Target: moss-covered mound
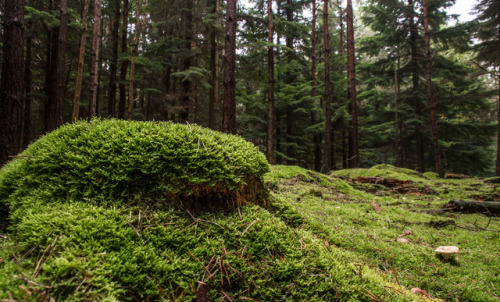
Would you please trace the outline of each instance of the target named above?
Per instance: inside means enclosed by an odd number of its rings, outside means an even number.
[[[21,199],[34,194],[50,200],[85,200],[110,205],[140,201],[156,202],[165,200],[205,206],[210,206],[222,202],[226,204],[240,204],[259,200],[258,195],[262,193],[260,177],[270,169],[264,156],[254,145],[237,136],[224,134],[193,125],[183,125],[171,123],[147,122],[132,122],[117,120],[94,120],[90,122],[80,122],[64,126],[40,139],[34,143],[16,159],[4,167],[0,172],[0,203],[9,204],[14,208],[18,206]]]

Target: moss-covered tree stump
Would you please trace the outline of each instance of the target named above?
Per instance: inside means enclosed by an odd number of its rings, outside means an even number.
[[[46,200],[77,201],[84,200],[101,205],[116,206],[126,203],[145,202],[153,204],[170,202],[196,209],[226,208],[250,202],[264,202],[261,176],[270,169],[264,156],[254,145],[237,136],[224,134],[194,125],[183,125],[167,122],[134,122],[118,120],[96,120],[89,121],[66,125],[38,140],[0,171],[0,203],[15,209],[23,204],[21,199],[36,195]]]

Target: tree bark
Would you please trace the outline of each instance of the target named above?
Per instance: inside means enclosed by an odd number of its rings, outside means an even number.
[[[68,15],[67,4],[67,0],[58,0],[54,3],[59,12],[59,25],[55,27],[52,36],[52,43],[51,60],[48,84],[47,102],[45,108],[45,131],[49,132],[55,129],[63,123],[64,80],[65,78],[65,58],[67,39]]]
[[[442,177],[444,176],[441,164],[441,158],[439,145],[438,130],[436,112],[436,106],[432,86],[432,66],[430,44],[429,15],[428,17],[428,5],[427,0],[423,0],[424,22],[424,26],[426,46],[426,69],[427,91],[427,95],[431,121],[431,130],[433,145],[435,168],[436,172]]]
[[[89,112],[88,116],[89,120],[96,116],[96,112],[97,86],[98,84],[98,63],[99,55],[100,33],[101,11],[101,0],[94,0],[94,14],[93,29],[91,45],[90,75],[89,100]]]
[[[128,65],[124,59],[121,64],[120,71],[119,96],[119,101],[118,108],[119,106],[118,118],[125,118],[126,104],[126,97],[125,86],[126,76]],[[122,32],[121,51],[122,55],[127,55],[128,35],[128,26],[129,4],[129,0],[123,0],[123,19],[122,23],[123,25]]]
[[[316,54],[316,44],[317,40],[316,35],[316,0],[312,0],[312,10],[311,49],[311,69],[312,81],[311,94],[312,102],[316,108],[317,87],[316,68],[317,61]],[[318,133],[313,135],[314,149],[314,166],[316,171],[321,171],[321,158],[322,154],[321,149],[321,137]],[[311,111],[311,124],[314,125],[317,123],[317,116],[315,111]]]
[[[193,16],[192,12],[193,8],[193,0],[185,0],[184,21],[184,42],[185,56],[183,60],[183,71],[189,71],[192,64],[192,49],[191,51],[193,35],[192,34],[192,30]],[[183,78],[181,83],[182,91],[181,93],[179,118],[182,123],[188,122],[189,116],[189,109],[191,104],[190,100],[190,96],[192,93],[192,83],[190,79]]]
[[[87,29],[87,24],[89,4],[89,0],[85,0],[84,4],[84,8],[82,14],[82,28],[80,44],[78,63],[78,67],[75,85],[75,91],[73,103],[72,118],[72,122],[74,122],[78,119],[79,115],[79,111],[81,94],[82,82],[84,63],[84,59],[86,39]]]
[[[121,1],[117,0],[115,2],[115,18],[112,24],[112,34],[111,32],[112,40],[112,53],[113,57],[110,63],[109,88],[108,101],[108,113],[109,117],[115,117],[116,113],[115,107],[116,107],[117,74],[118,60],[119,37],[120,15],[120,9]]]
[[[24,49],[24,0],[9,0],[5,2],[3,14],[3,56],[0,87],[0,167],[8,161],[9,157],[18,153],[20,148],[20,142],[22,122],[23,98],[23,71]]]
[[[236,61],[236,40],[237,18],[237,0],[227,0],[226,24],[225,45],[224,70],[224,94],[223,117],[223,132],[235,134],[236,132],[236,110],[235,93],[236,81],[235,77]]]
[[[357,108],[356,78],[355,71],[355,57],[354,34],[352,2],[351,0],[347,0],[347,5],[346,9],[347,19],[346,21],[347,25],[347,58],[349,86],[350,106],[350,112],[351,116],[349,136],[349,168],[356,168],[360,165],[358,141],[358,131]]]
[[[25,150],[31,141],[31,114],[32,92],[32,80],[33,78],[31,69],[32,65],[32,46],[34,41],[34,37],[28,37],[26,43],[26,54],[24,76],[25,95],[24,98],[24,118],[22,146]]]
[[[274,53],[273,40],[274,32],[272,4],[272,0],[267,0],[268,26],[268,103],[267,126],[267,159],[270,164],[275,164],[274,155],[274,91]]]
[[[129,74],[129,91],[128,95],[129,99],[128,106],[128,115],[127,119],[132,121],[134,104],[135,100],[134,95],[134,83],[135,63],[136,59],[139,40],[140,26],[140,4],[139,0],[136,0],[136,21],[134,34],[134,38],[131,51],[131,58]]]
[[[423,173],[425,170],[424,151],[422,130],[420,125],[421,111],[421,104],[418,95],[419,86],[418,61],[419,56],[417,43],[418,35],[418,30],[415,23],[415,9],[413,0],[408,0],[408,5],[412,8],[411,13],[408,17],[409,21],[410,33],[411,55],[412,86],[412,96],[415,108],[415,113],[417,121],[415,127],[416,147],[418,171]]]
[[[216,129],[216,124],[215,119],[216,113],[215,109],[216,103],[216,99],[218,96],[216,92],[218,84],[218,71],[218,49],[217,36],[218,14],[218,4],[219,0],[213,0],[213,14],[217,16],[215,23],[211,28],[210,37],[210,61],[211,81],[211,85],[209,99],[209,128]]]
[[[326,117],[325,126],[325,133],[324,156],[324,164],[326,172],[330,171],[332,167],[331,159],[332,153],[332,109],[331,105],[330,84],[330,60],[329,62],[330,48],[329,36],[328,19],[329,14],[328,12],[329,4],[329,0],[324,0],[323,16],[324,32],[324,54],[325,90],[324,94],[325,102],[325,119]]]
[[[399,125],[398,99],[400,91],[399,77],[400,61],[399,54],[398,52],[396,53],[397,59],[396,57],[395,76],[394,74],[395,83],[394,102],[395,106],[394,110],[395,116],[395,138],[394,136],[395,142],[395,166],[398,167],[400,166],[400,162],[399,158],[400,152],[400,145],[399,136],[400,128],[399,130],[400,123]]]
[[[497,111],[497,150],[496,169],[496,176],[500,176],[500,77],[499,75],[498,82],[498,92]],[[500,32],[500,28],[499,26],[499,30]]]

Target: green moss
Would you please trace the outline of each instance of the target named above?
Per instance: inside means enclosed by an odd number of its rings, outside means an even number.
[[[168,200],[176,202],[186,202],[194,200],[204,203],[217,200],[227,203],[239,203],[249,201],[257,201],[257,197],[250,193],[256,193],[260,177],[270,169],[264,156],[257,148],[240,137],[224,134],[193,125],[152,122],[132,122],[117,120],[95,120],[88,122],[80,122],[66,125],[47,135],[34,143],[16,159],[9,163],[0,173],[0,203],[4,204],[8,203],[14,208],[21,205],[20,199],[35,192],[49,199],[68,200],[85,200],[112,205],[139,200]]]

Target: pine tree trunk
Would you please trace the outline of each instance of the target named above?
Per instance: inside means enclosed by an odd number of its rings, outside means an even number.
[[[436,106],[432,86],[432,66],[430,44],[429,18],[428,13],[428,5],[427,0],[423,0],[424,21],[424,25],[426,45],[426,63],[427,85],[427,95],[431,121],[431,130],[433,145],[435,168],[436,172],[442,177],[444,176],[441,164],[441,158],[439,144],[438,130],[436,112]]]
[[[317,40],[316,35],[316,0],[312,0],[312,14],[311,49],[311,71],[312,79],[311,96],[314,106],[316,106],[317,89],[316,68],[317,61],[316,54],[316,44]],[[321,158],[322,154],[321,149],[321,137],[318,133],[313,135],[314,149],[314,166],[316,171],[321,171]],[[317,123],[317,116],[315,111],[311,111],[311,124],[314,125]]]
[[[193,0],[185,0],[184,21],[184,54],[185,56],[183,60],[183,71],[187,71],[190,69],[192,62],[192,53],[191,49],[192,41],[192,27],[193,17],[192,13],[193,5]],[[190,99],[192,84],[191,80],[183,78],[182,80],[181,87],[182,87],[180,101],[180,107],[179,118],[181,123],[188,122],[189,116],[189,108],[191,104]]]
[[[399,157],[400,153],[400,149],[399,132],[400,132],[399,125],[398,99],[400,91],[399,76],[400,62],[399,53],[397,53],[395,73],[395,78],[394,76],[395,82],[394,102],[395,106],[394,110],[395,116],[395,137],[394,135],[395,143],[395,166],[398,167],[400,166],[400,162]]]
[[[216,113],[215,111],[216,101],[217,97],[215,91],[218,84],[217,74],[218,64],[216,64],[217,60],[218,53],[217,34],[217,29],[218,21],[211,27],[210,38],[210,57],[211,85],[209,99],[209,128],[216,129],[215,117]],[[218,15],[218,0],[213,1],[213,14]],[[217,16],[215,20],[218,20]]]
[[[0,86],[0,167],[8,161],[9,157],[18,153],[20,148],[20,142],[22,122],[23,100],[23,71],[24,49],[24,0],[18,0],[14,1],[6,1],[3,10],[3,56]]]
[[[109,85],[108,104],[108,117],[115,117],[116,113],[115,107],[116,107],[117,74],[118,62],[119,35],[120,17],[120,9],[121,1],[117,0],[115,2],[115,18],[112,24],[112,31],[111,35],[112,45],[112,59],[110,63]]]
[[[25,95],[24,104],[24,120],[22,145],[23,149],[27,148],[27,147],[31,141],[31,114],[32,92],[32,80],[33,78],[31,69],[32,67],[32,46],[34,41],[34,37],[28,37],[26,43],[26,54],[24,76]]]
[[[121,62],[120,73],[119,93],[118,116],[120,118],[125,118],[126,104],[126,95],[125,86],[126,76],[128,65],[125,60]],[[122,25],[123,23],[122,32],[121,51],[122,55],[127,55],[128,35],[128,26],[129,4],[129,0],[123,0],[123,18]]]
[[[330,84],[330,63],[329,59],[330,51],[329,32],[328,23],[328,16],[329,0],[324,0],[323,16],[324,32],[324,52],[325,92],[324,96],[325,102],[325,133],[324,156],[324,160],[325,172],[329,172],[332,167],[331,159],[332,153],[332,109],[331,105]]]
[[[270,164],[275,164],[274,155],[274,88],[274,53],[273,40],[274,32],[272,4],[272,0],[267,0],[268,26],[268,93],[268,103],[267,126],[267,159]]]
[[[136,21],[134,34],[134,38],[131,51],[131,60],[129,74],[129,91],[128,95],[129,99],[128,106],[128,115],[127,119],[132,121],[134,104],[135,100],[134,95],[134,83],[135,63],[136,59],[139,40],[140,26],[140,4],[139,0],[136,0]]]
[[[236,61],[236,40],[237,18],[237,0],[227,0],[226,24],[225,45],[224,70],[224,94],[223,117],[223,132],[235,134],[236,132],[236,110],[235,93],[236,81],[235,77]]]
[[[99,36],[100,32],[101,12],[101,0],[94,0],[94,13],[93,28],[91,46],[90,74],[89,99],[89,111],[88,118],[92,119],[96,114],[97,84],[98,84],[98,70],[99,48],[100,40]]]
[[[415,108],[415,113],[417,121],[415,127],[416,147],[418,171],[423,172],[425,171],[424,151],[422,130],[419,124],[421,116],[421,105],[420,100],[418,96],[419,91],[419,87],[418,60],[419,57],[417,41],[418,35],[418,30],[416,26],[415,21],[416,14],[413,0],[408,0],[408,5],[412,8],[411,13],[408,17],[409,21],[410,33],[411,55],[412,87],[413,100]]]
[[[75,85],[75,91],[73,103],[72,118],[72,122],[74,122],[78,119],[79,115],[79,111],[81,94],[82,82],[84,63],[84,59],[86,39],[87,29],[87,24],[89,4],[89,0],[85,0],[84,4],[84,8],[82,14],[82,28],[80,44],[78,63],[78,67]]]
[[[347,58],[350,102],[350,112],[351,116],[349,136],[349,168],[357,168],[360,164],[358,142],[358,132],[357,109],[356,77],[355,72],[355,58],[354,35],[352,0],[347,0],[346,15],[347,13]]]
[[[57,0],[55,3],[56,8],[59,9],[59,25],[54,28],[52,36],[52,41],[51,60],[48,83],[47,102],[45,108],[45,131],[49,132],[55,129],[63,123],[63,108],[64,90],[65,68],[65,58],[67,39],[68,15],[67,4],[67,0]]]

